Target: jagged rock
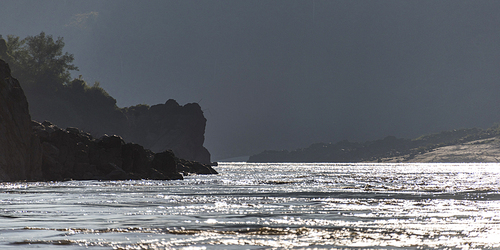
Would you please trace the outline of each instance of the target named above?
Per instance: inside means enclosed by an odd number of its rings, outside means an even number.
[[[11,76],[9,65],[0,59],[0,180],[4,181],[27,180],[36,180],[42,177],[41,167],[42,157],[42,148],[38,137],[34,136],[30,124],[31,119],[28,108],[28,103],[18,81]]]

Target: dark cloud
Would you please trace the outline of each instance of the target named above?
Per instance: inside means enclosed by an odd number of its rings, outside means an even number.
[[[140,103],[157,104],[173,97],[181,103],[200,102],[208,121],[206,145],[217,159],[254,153],[267,149],[307,147],[310,143],[336,141],[343,139],[358,140],[376,139],[389,135],[408,137],[459,127],[488,127],[499,120],[500,48],[500,3],[493,1],[300,1],[296,0],[276,1],[73,1],[28,1],[4,1],[0,12],[2,23],[0,34],[34,35],[41,31],[65,38],[67,50],[75,55],[81,73],[88,81],[96,80],[117,99],[120,106],[128,106]],[[66,26],[77,14],[99,12],[89,29],[81,32]]]

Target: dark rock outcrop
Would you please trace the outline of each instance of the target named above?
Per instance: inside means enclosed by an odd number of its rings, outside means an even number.
[[[207,149],[203,147],[206,122],[203,112],[198,104],[192,103],[180,106],[175,100],[171,99],[164,104],[160,104],[149,107],[144,105],[135,106],[123,110],[127,118],[128,126],[123,136],[128,140],[133,141],[150,149],[154,152],[162,152],[166,150],[171,150],[180,158],[196,161],[206,164],[210,164],[210,154]]]
[[[210,166],[177,158],[174,153],[168,150],[156,153],[138,144],[126,143],[121,137],[114,135],[110,136],[106,135],[96,140],[91,134],[84,132],[77,128],[71,127],[64,130],[47,121],[42,123],[31,121],[26,97],[18,81],[11,76],[9,65],[0,59],[0,181],[41,180],[39,181],[78,179],[116,180],[127,179],[159,179],[163,180],[182,179],[182,174],[197,173],[203,174],[210,173],[217,173]],[[177,166],[182,167],[181,171],[177,171]]]
[[[185,175],[194,174],[219,174],[209,165],[200,163],[195,161],[191,161],[182,159],[178,159],[176,163],[177,169],[177,170]]]
[[[40,143],[35,135],[33,135],[30,124],[31,118],[28,109],[28,103],[18,81],[11,76],[9,65],[0,59],[0,180],[6,181],[32,179],[38,179],[42,177],[41,166],[42,156]]]
[[[131,144],[127,145],[120,136],[105,136],[97,140],[93,138],[90,134],[83,132],[76,128],[70,128],[63,130],[49,122],[37,123],[39,122],[32,122],[34,132],[39,137],[42,144],[43,152],[42,171],[44,180],[87,179],[125,179],[148,178],[149,163],[154,156],[152,152],[147,152],[138,145]],[[174,169],[172,178],[164,178],[167,179],[182,179]],[[124,154],[128,161],[124,161]]]
[[[178,162],[186,162],[179,159],[169,150],[158,153],[154,153],[138,144],[125,142],[121,137],[115,135],[111,136],[106,135],[98,139],[94,139],[91,135],[76,128],[61,129],[49,122],[38,123],[33,121],[32,124],[34,133],[39,137],[42,144],[43,152],[42,171],[44,180],[90,179],[107,180],[142,179],[158,179],[165,180],[184,179],[181,173],[197,173],[204,174],[208,172],[218,173],[209,166],[194,162],[187,164],[187,169],[177,170]]]
[[[77,127],[90,132],[94,137],[99,137],[105,134],[116,134],[121,136],[126,140],[139,144],[155,152],[162,152],[166,150],[172,150],[177,157],[200,162],[206,164],[210,164],[210,152],[203,146],[206,121],[200,106],[194,102],[182,106],[172,99],[163,104],[154,105],[150,107],[146,105],[139,105],[121,109],[116,106],[116,100],[109,96],[94,100],[96,95],[90,95],[94,89],[75,91],[76,84],[72,84],[72,88],[64,88],[55,92],[42,93],[38,91],[27,91],[26,95],[30,104],[30,111],[34,120],[42,121],[48,120],[61,127]]]

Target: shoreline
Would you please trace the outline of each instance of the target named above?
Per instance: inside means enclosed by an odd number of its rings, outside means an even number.
[[[378,161],[365,161],[368,162],[395,163],[406,163],[404,162],[413,163],[491,163],[500,162],[500,137],[491,137],[493,138],[482,139],[464,143],[440,147],[431,150],[431,151],[418,154],[412,156],[408,154],[394,157],[382,158]]]

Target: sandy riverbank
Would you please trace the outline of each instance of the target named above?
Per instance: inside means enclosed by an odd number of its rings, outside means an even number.
[[[386,158],[382,159],[382,162],[500,162],[500,137],[495,137],[493,138],[483,139],[456,145],[447,146],[436,148],[429,152],[418,154],[412,157],[408,155],[391,158]]]

